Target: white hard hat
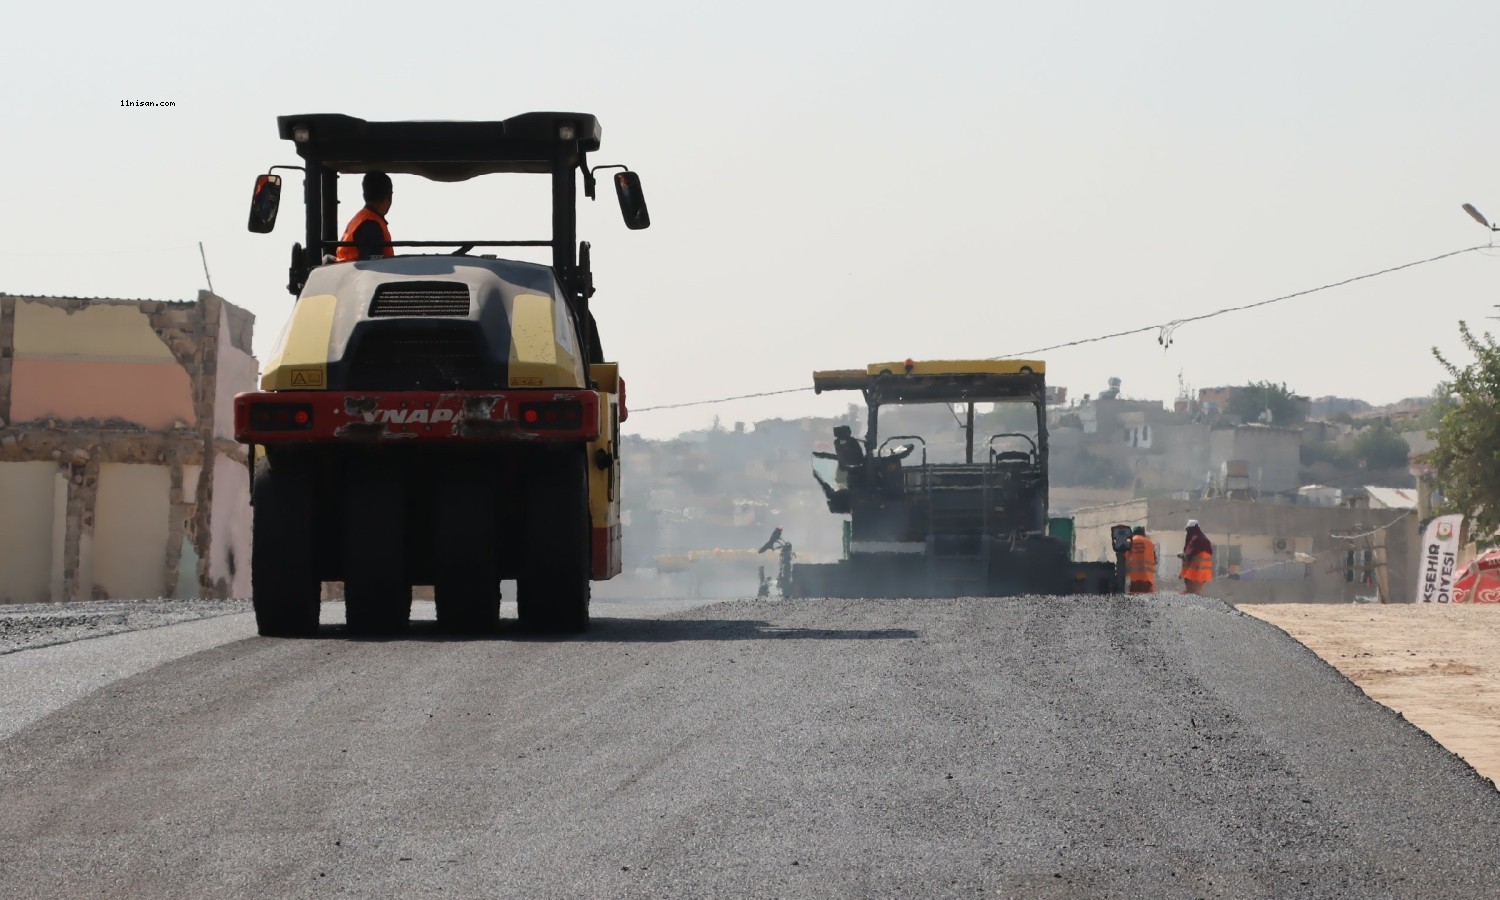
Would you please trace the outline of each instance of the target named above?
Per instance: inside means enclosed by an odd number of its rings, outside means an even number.
[[[1199,522],[1195,519],[1188,519],[1186,526],[1188,528],[1199,527]]]

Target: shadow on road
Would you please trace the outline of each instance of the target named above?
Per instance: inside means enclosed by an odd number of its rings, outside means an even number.
[[[840,629],[783,627],[757,620],[672,620],[617,618],[600,618],[594,620],[591,631],[572,639],[596,642],[647,642],[806,639],[831,640],[871,640],[912,639],[918,637],[918,632],[904,628],[882,629]]]
[[[362,642],[424,641],[429,642],[504,641],[599,643],[635,643],[806,639],[825,640],[897,640],[918,638],[918,632],[903,628],[870,630],[850,629],[788,628],[754,620],[675,620],[597,617],[592,620],[590,630],[582,634],[546,634],[526,630],[513,620],[504,620],[495,632],[479,634],[461,634],[443,630],[433,621],[414,621],[405,633],[390,635],[349,635],[344,625],[323,625],[317,636],[322,638],[343,637]]]

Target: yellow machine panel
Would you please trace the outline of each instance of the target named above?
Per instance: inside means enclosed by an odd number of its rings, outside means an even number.
[[[331,294],[304,296],[295,305],[291,316],[262,374],[260,389],[267,391],[304,390],[322,390],[327,388],[327,368],[330,341],[338,299]]]
[[[508,385],[517,388],[582,386],[580,364],[571,329],[565,319],[563,306],[551,297],[534,294],[517,294],[511,310],[511,343]]]

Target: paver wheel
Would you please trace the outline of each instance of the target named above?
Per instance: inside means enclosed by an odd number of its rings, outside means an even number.
[[[518,616],[523,626],[533,630],[558,633],[576,633],[588,630],[591,581],[591,539],[586,458],[581,449],[570,448],[561,452],[539,454],[526,476],[527,510],[523,556],[518,572]]]
[[[404,485],[400,467],[374,456],[352,458],[345,467],[343,550],[345,585],[346,619],[350,632],[358,634],[387,634],[404,630],[410,620],[411,590],[406,571]]]
[[[494,470],[481,459],[463,459],[455,462],[437,474],[433,495],[434,514],[432,531],[436,611],[439,624],[444,629],[467,633],[482,633],[495,630],[499,625],[500,605],[496,513],[496,480]]]
[[[253,524],[251,566],[252,596],[258,632],[266,636],[301,636],[315,633],[318,625],[320,584],[314,570],[314,481],[310,467],[303,462],[281,458],[273,468],[267,458],[258,461],[253,484]]]

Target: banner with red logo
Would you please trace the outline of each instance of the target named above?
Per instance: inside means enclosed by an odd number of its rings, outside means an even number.
[[[1457,569],[1456,563],[1459,546],[1459,537],[1463,515],[1451,514],[1436,517],[1428,524],[1421,543],[1415,596],[1416,602],[1429,603],[1451,603],[1454,599],[1453,593]]]

